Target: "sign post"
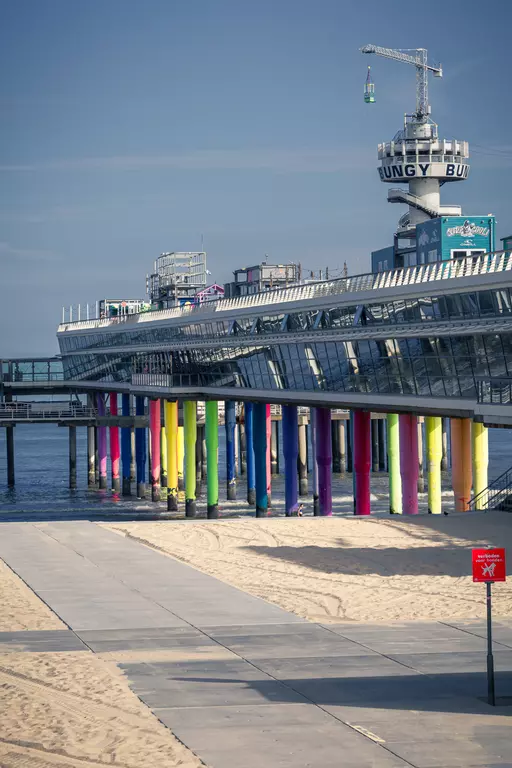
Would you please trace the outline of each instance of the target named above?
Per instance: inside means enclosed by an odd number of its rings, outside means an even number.
[[[472,549],[472,558],[473,582],[486,583],[487,629],[487,669],[488,703],[495,707],[495,692],[494,665],[492,643],[492,584],[497,581],[502,582],[506,581],[506,570],[505,549],[500,548],[492,549]]]

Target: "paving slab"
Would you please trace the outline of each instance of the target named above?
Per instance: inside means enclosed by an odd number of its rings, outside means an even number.
[[[77,633],[95,653],[131,650],[176,650],[185,648],[190,650],[210,646],[215,648],[219,647],[217,643],[202,632],[185,624],[185,627],[165,627],[155,628],[149,627],[119,630],[84,630]]]
[[[269,768],[324,768],[332,766],[347,768],[406,768],[409,764],[351,728],[311,705],[292,704],[268,705],[235,707],[200,707],[194,710],[177,708],[156,710],[157,715],[185,744],[202,757],[207,764],[219,768],[259,768],[263,765]]]
[[[25,631],[4,632],[0,632],[0,653],[13,652],[55,652],[78,651],[88,651],[87,646],[79,639],[75,633],[70,630],[43,630],[33,631],[23,630]]]
[[[280,680],[291,679],[327,679],[334,678],[340,681],[345,678],[359,677],[357,678],[396,676],[408,676],[412,671],[398,662],[377,654],[357,656],[353,655],[304,657],[296,656],[289,658],[260,658],[255,662],[258,667],[267,673]]]
[[[493,619],[493,639],[496,644],[500,644],[512,649],[512,621],[505,618]],[[442,622],[448,625],[458,629],[478,636],[483,638],[487,638],[487,625],[485,620],[454,620],[456,621]]]

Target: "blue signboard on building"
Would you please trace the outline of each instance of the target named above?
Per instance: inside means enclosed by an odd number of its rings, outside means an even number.
[[[429,220],[416,226],[417,260],[418,264],[450,259],[490,252],[494,250],[495,220],[493,216],[479,217],[450,216]]]

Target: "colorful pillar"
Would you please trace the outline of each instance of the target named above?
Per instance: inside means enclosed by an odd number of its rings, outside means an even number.
[[[161,456],[161,469],[160,482],[161,488],[167,488],[168,484],[167,471],[168,460],[167,455],[167,439],[165,423],[165,401],[161,401],[163,402],[164,418],[164,424],[161,428],[160,440]]]
[[[135,430],[134,426],[130,428],[130,454],[131,458],[130,463],[130,482],[136,482],[136,449]]]
[[[316,456],[318,468],[319,504],[319,514],[322,516],[332,516],[332,450],[331,427],[331,411],[327,408],[316,408]]]
[[[400,467],[402,486],[402,508],[404,514],[418,514],[418,440],[417,417],[410,414],[401,414],[399,417],[399,433]]]
[[[298,426],[298,449],[297,466],[299,482],[299,496],[307,496],[308,492],[307,456],[307,427],[305,422],[305,418],[301,416],[299,419],[300,422]]]
[[[76,457],[76,426],[70,426],[69,429],[69,489],[75,490],[77,486]]]
[[[120,489],[120,451],[119,430],[119,426],[112,426],[109,428],[110,436],[111,473],[112,484],[111,487],[115,493],[119,493]],[[117,393],[111,392],[110,395],[110,415],[116,417],[118,416],[118,406]]]
[[[178,508],[178,405],[177,401],[165,401],[165,419],[167,450],[167,507],[168,511],[176,511]]]
[[[271,422],[271,474],[275,475],[279,474],[279,422],[275,420]]]
[[[123,426],[121,429],[121,462],[122,484],[122,494],[125,496],[131,496],[131,473],[132,451],[131,430],[131,426]],[[122,414],[124,418],[129,418],[131,414],[130,401],[130,394],[122,393]]]
[[[145,484],[146,462],[146,431],[145,427],[136,427],[135,432],[135,447],[136,469],[136,483],[137,487],[136,492],[138,498],[145,498]],[[136,416],[145,417],[145,398],[142,396],[135,396],[135,402]]]
[[[197,429],[197,405],[195,401],[185,401],[183,405],[184,425],[185,461],[185,489],[186,517],[196,517],[196,451]]]
[[[466,511],[468,507],[468,503],[471,497],[472,479],[472,463],[471,450],[472,446],[471,431],[471,420],[466,418],[452,418],[450,427],[451,439],[452,483],[455,499],[455,510],[459,512]]]
[[[184,482],[184,464],[185,448],[184,427],[179,425],[178,430],[178,490],[184,491],[185,487]]]
[[[316,426],[316,408],[310,408],[309,413],[309,419],[311,440],[312,462],[312,475],[313,497],[313,512],[314,516],[318,516],[320,514],[319,503],[318,472],[318,466],[316,456],[317,431]]]
[[[263,403],[254,403],[253,408],[253,438],[255,462],[255,484],[256,506],[256,517],[266,517],[268,514],[268,468],[267,455],[269,451],[267,436],[267,409],[270,407]]]
[[[15,462],[14,439],[14,426],[8,426],[5,428],[6,434],[6,446],[7,468],[7,482],[9,488],[15,488]]]
[[[375,418],[370,420],[371,428],[371,468],[373,472],[379,472],[379,452],[378,429],[378,420]]]
[[[285,465],[285,515],[290,517],[297,508],[298,498],[298,480],[297,469],[298,447],[298,410],[296,406],[288,406],[284,405],[282,409],[283,450]]]
[[[99,489],[106,490],[107,486],[107,428],[104,426],[98,426],[97,436],[98,438],[98,454],[99,476]],[[97,411],[99,417],[104,417],[106,413],[104,395],[101,393],[97,393]]]
[[[161,453],[161,404],[159,399],[155,400],[151,399],[149,403],[150,436],[151,442],[151,475],[152,501],[156,502],[160,500],[160,485]]]
[[[387,447],[388,463],[390,514],[402,514],[402,498],[400,464],[399,416],[396,414],[387,414]]]
[[[375,431],[372,427],[371,413],[367,411],[355,410],[353,414],[353,438],[355,486],[354,515],[371,515],[370,490],[370,471],[372,467],[371,450],[373,446],[372,439]]]
[[[247,501],[249,505],[256,505],[255,474],[255,461],[253,435],[253,403],[247,402],[244,405],[245,427],[246,451],[247,475]]]
[[[227,474],[226,478],[227,486],[227,500],[236,500],[236,470],[235,447],[236,413],[236,403],[233,401],[225,401],[225,423],[226,445],[226,470]]]
[[[87,466],[87,470],[88,486],[95,486],[95,430],[94,426],[87,426],[87,457],[88,461]]]
[[[202,480],[202,446],[204,429],[204,425],[197,424],[196,451],[196,496],[197,494],[197,488],[200,491]]]
[[[448,471],[448,428],[449,418],[442,418],[442,450],[443,452],[441,466],[441,471]]]
[[[266,436],[267,446],[266,451],[267,473],[267,505],[269,509],[271,506],[271,475],[272,477],[271,468],[271,434],[272,430],[271,409],[271,404],[266,404],[265,418],[266,430]]]
[[[418,417],[417,420],[417,430],[418,434],[417,438],[418,452],[418,493],[423,493],[425,488],[424,479],[424,463],[423,440],[423,422],[422,418]]]
[[[240,455],[240,474],[244,475],[247,471],[247,452],[245,430],[245,423],[240,422],[238,426],[239,437]],[[245,414],[245,407],[244,409],[244,416]]]
[[[487,501],[486,494],[484,492],[488,486],[488,429],[481,422],[473,422],[472,427],[473,470],[473,492],[474,496],[481,494],[476,501],[476,509],[484,509]]]
[[[425,421],[426,436],[428,484],[428,512],[431,514],[441,514],[442,510],[441,501],[441,472],[442,450],[442,418],[429,416]]]
[[[218,405],[217,401],[207,401],[205,404],[205,418],[207,473],[207,517],[210,519],[218,518],[219,513],[218,508],[219,485],[218,482]]]

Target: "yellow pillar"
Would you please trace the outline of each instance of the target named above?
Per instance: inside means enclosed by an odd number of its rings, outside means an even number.
[[[471,434],[471,420],[466,418],[462,419],[456,418],[451,418],[451,445],[452,467],[452,486],[454,491],[455,501],[455,510],[461,512],[467,510],[469,501],[471,497],[472,479],[472,464],[471,449],[472,445]]]
[[[442,510],[441,503],[441,471],[442,449],[442,419],[439,417],[426,417],[425,421],[426,429],[427,460],[428,468],[428,512],[434,514],[441,514]]]
[[[178,486],[179,490],[184,490],[184,430],[183,426],[179,426],[178,429]]]
[[[473,422],[472,427],[472,448],[473,470],[473,496],[482,495],[476,500],[475,509],[484,509],[486,501],[486,494],[482,493],[488,486],[488,429],[481,423],[477,422]]]
[[[167,481],[168,489],[167,504],[168,510],[174,511],[178,508],[177,504],[178,494],[178,403],[175,401],[166,401],[165,406],[166,449],[167,467]]]

